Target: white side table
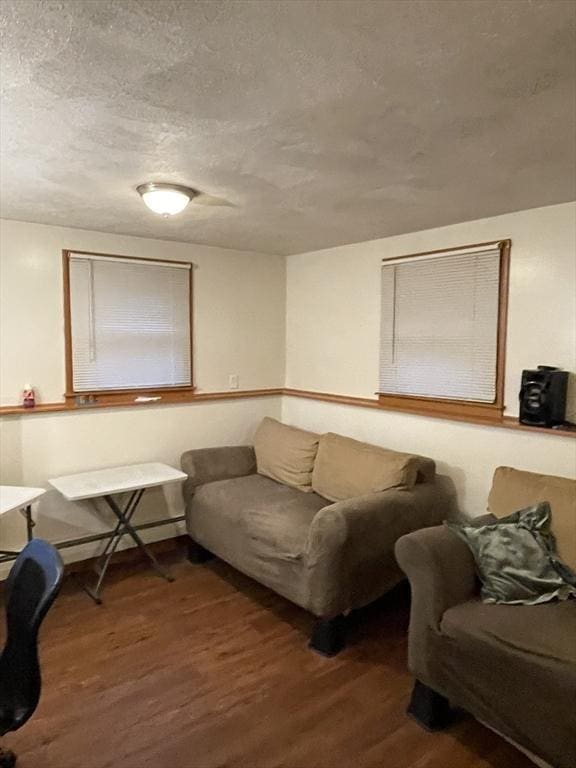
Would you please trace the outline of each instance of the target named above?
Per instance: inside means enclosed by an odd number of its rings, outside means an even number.
[[[170,582],[174,579],[160,564],[141,538],[131,521],[146,489],[183,481],[187,477],[185,473],[161,463],[144,463],[88,472],[50,479],[50,484],[55,488],[69,501],[91,500],[94,504],[98,498],[104,499],[118,521],[108,540],[105,548],[99,559],[99,573],[97,582],[94,588],[83,587],[97,604],[101,603],[101,587],[112,557],[123,536],[128,534],[147,558],[154,569]],[[128,500],[122,510],[113,497],[123,493],[129,493]],[[157,525],[171,523],[182,518],[165,518],[153,524]]]
[[[26,520],[27,534],[27,540],[30,541],[33,537],[33,529],[35,524],[32,515],[32,503],[45,493],[45,489],[41,488],[13,486],[0,486],[0,516],[11,511],[18,510],[22,513]],[[18,556],[19,552],[4,550],[0,550],[0,562],[14,559]]]

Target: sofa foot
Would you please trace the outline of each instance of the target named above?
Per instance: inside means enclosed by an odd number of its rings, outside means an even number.
[[[430,731],[436,731],[444,729],[451,723],[452,715],[450,704],[446,698],[416,679],[413,690],[410,703],[407,711],[421,726]]]
[[[187,545],[187,557],[190,562],[194,564],[201,564],[211,560],[214,556],[212,553],[190,538]]]
[[[330,657],[336,655],[345,647],[346,641],[346,618],[343,614],[330,619],[319,619],[315,624],[310,641],[309,647],[321,654]]]
[[[16,764],[16,755],[12,752],[8,750],[3,750],[0,746],[0,768],[13,768]]]

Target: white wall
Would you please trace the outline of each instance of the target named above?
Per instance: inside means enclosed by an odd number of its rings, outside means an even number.
[[[62,402],[65,387],[61,250],[65,248],[135,256],[193,261],[194,265],[194,377],[198,392],[227,391],[229,374],[238,374],[240,389],[280,388],[284,381],[285,261],[283,257],[3,220],[0,231],[0,404],[18,404],[24,384],[30,382],[36,389],[40,402]],[[164,461],[177,466],[181,452],[188,448],[249,442],[258,423],[264,415],[280,416],[280,398],[262,398],[187,405],[170,405],[3,417],[0,422],[0,483],[47,486],[47,478],[81,470],[145,461]],[[52,539],[70,538],[102,529],[104,522],[92,514],[86,505],[68,505],[53,491],[38,503],[39,534]],[[151,493],[139,519],[182,512],[181,495],[173,491]],[[17,547],[23,540],[24,527],[17,514],[0,519],[0,545]],[[170,526],[147,533],[149,538],[163,538],[174,533]],[[66,553],[71,558],[90,555],[97,550],[94,546]]]
[[[239,374],[241,389],[277,387],[284,385],[284,349],[287,387],[372,397],[378,383],[379,268],[382,257],[507,237],[513,239],[506,380],[506,412],[517,413],[517,393],[520,370],[543,362],[576,370],[576,204],[532,210],[434,230],[289,257],[286,281],[285,258],[208,247],[4,221],[0,233],[0,403],[17,403],[24,383],[30,380],[44,402],[61,400],[64,389],[64,357],[61,258],[63,248],[194,261],[195,265],[195,383],[199,391],[227,390],[229,373]],[[49,476],[151,459],[178,465],[180,453],[188,448],[249,442],[260,419],[267,414],[317,431],[333,430],[393,448],[424,453],[437,459],[440,472],[453,478],[462,510],[473,515],[483,511],[493,469],[500,464],[570,476],[576,476],[576,441],[554,435],[516,432],[384,411],[350,407],[288,397],[4,417],[0,420],[0,482],[46,486]],[[39,534],[56,540],[102,529],[108,519],[93,515],[86,505],[68,505],[52,491],[38,504]],[[150,493],[141,518],[182,512],[181,496],[175,490]],[[0,519],[0,545],[17,547],[23,540],[23,525],[17,514]],[[69,558],[91,555],[95,546],[66,553]],[[150,539],[173,535],[170,527],[149,532]]]
[[[194,448],[251,443],[255,427],[265,415],[280,418],[280,397],[270,397],[191,404],[91,410],[77,412],[3,417],[0,426],[0,477],[3,484],[49,487],[48,478],[86,470],[130,463],[161,461],[178,467],[182,452]],[[36,506],[37,535],[57,542],[107,530],[113,521],[102,504],[97,515],[90,502],[69,504],[55,490],[49,490]],[[138,514],[138,522],[182,514],[183,502],[179,486],[147,491]],[[0,518],[0,548],[19,548],[25,541],[24,522],[16,512]],[[178,527],[171,525],[145,531],[142,537],[150,541],[170,537],[184,530],[180,523]],[[102,548],[99,543],[63,551],[68,561],[94,556]],[[0,566],[0,574],[7,572],[7,568]]]
[[[286,387],[373,398],[378,386],[380,259],[411,253],[511,237],[512,241],[505,398],[506,414],[518,414],[517,395],[521,370],[540,364],[557,365],[573,372],[576,368],[576,204],[571,203],[526,211],[436,229],[287,257]],[[473,515],[483,512],[493,470],[500,464],[576,477],[576,440],[552,435],[515,432],[384,411],[366,410],[284,397],[283,419],[318,431],[333,430],[393,448],[427,454],[437,459],[442,472],[450,476],[456,485],[462,510]],[[572,385],[569,416],[576,419],[575,395]]]
[[[62,401],[65,386],[64,371],[63,301],[61,251],[65,248],[123,255],[189,261],[194,264],[194,377],[198,392],[228,390],[228,374],[239,374],[240,389],[275,387],[284,385],[285,257],[235,251],[226,249],[2,220],[0,228],[0,348],[2,355],[0,374],[0,405],[18,404],[25,382],[33,384],[43,402]]]

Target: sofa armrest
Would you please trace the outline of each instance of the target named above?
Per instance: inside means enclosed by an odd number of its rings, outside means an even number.
[[[466,544],[446,527],[434,527],[409,533],[399,539],[395,548],[396,556],[399,564],[409,578],[412,596],[411,603],[408,654],[409,668],[416,678],[439,692],[443,693],[443,685],[437,674],[438,662],[445,650],[441,630],[441,624],[444,613],[450,608],[469,600],[477,594],[478,588],[473,557]]]
[[[196,487],[210,482],[249,475],[256,473],[256,462],[254,448],[250,446],[231,446],[191,450],[184,453],[181,458],[181,468],[188,476],[183,488],[184,498],[187,504],[191,499]]]
[[[305,555],[309,573],[310,595],[310,610],[318,615],[334,615],[350,608],[356,608],[368,603],[383,593],[402,577],[394,557],[394,546],[398,538],[410,531],[427,526],[438,524],[445,514],[445,495],[435,483],[422,483],[411,489],[392,489],[331,504],[321,509],[315,516],[310,527]]]
[[[424,622],[434,630],[439,631],[440,623],[446,610],[456,605],[467,601],[477,593],[477,582],[473,557],[468,547],[451,531],[443,526],[415,531],[401,537],[396,544],[395,551],[398,563],[408,577],[410,582],[417,623]]]

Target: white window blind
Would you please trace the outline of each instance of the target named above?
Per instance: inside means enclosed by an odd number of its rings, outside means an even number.
[[[382,291],[380,393],[463,400],[490,403],[496,400],[496,384],[499,293],[500,248],[496,245],[479,250],[391,260],[382,266]]]
[[[190,265],[173,264],[93,255],[71,254],[69,265],[73,385],[75,391],[108,390],[171,387],[191,385],[190,291]]]

